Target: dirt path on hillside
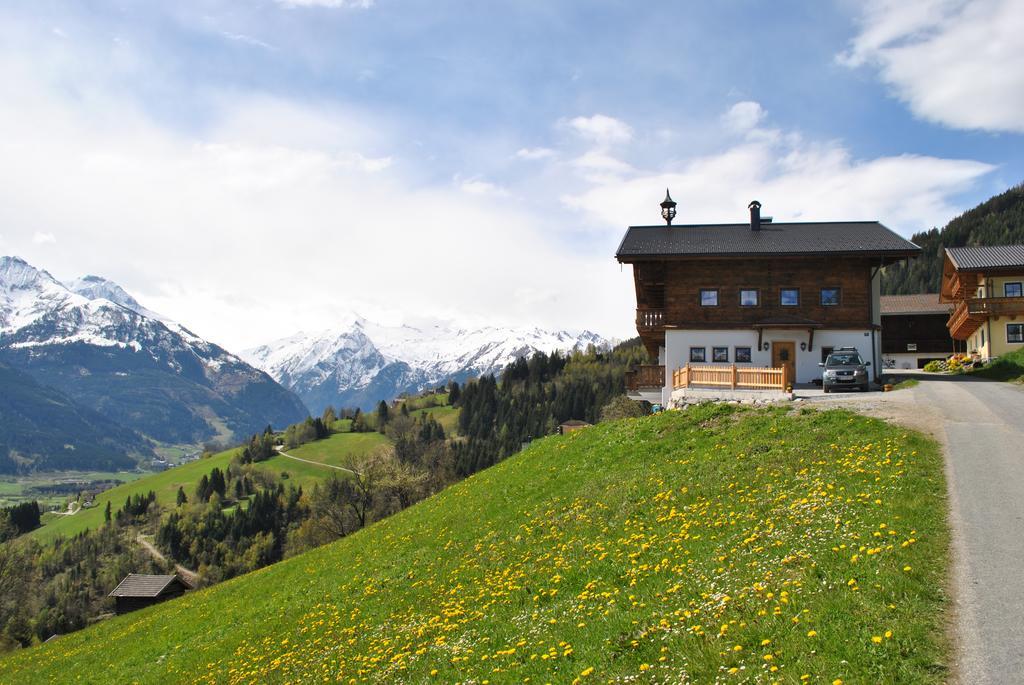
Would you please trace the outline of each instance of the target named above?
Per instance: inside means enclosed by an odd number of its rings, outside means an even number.
[[[167,558],[148,540],[140,533],[136,539],[140,546],[156,560],[165,564],[168,562]],[[185,580],[191,587],[196,587],[200,576],[196,572],[176,563],[174,567],[177,574]]]
[[[297,457],[284,452],[282,448],[278,447],[275,448],[280,455],[293,460],[310,464],[326,468],[334,469],[354,475],[359,475],[357,472],[347,468]]]

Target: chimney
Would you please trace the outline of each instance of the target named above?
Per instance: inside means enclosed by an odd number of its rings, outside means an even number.
[[[750,213],[750,227],[752,231],[756,231],[760,230],[761,219],[760,214],[761,203],[756,200],[752,200],[748,206]]]

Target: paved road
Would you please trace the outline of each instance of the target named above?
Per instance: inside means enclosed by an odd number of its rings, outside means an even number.
[[[947,467],[954,538],[954,587],[959,639],[958,669],[961,683],[975,685],[990,683],[1024,684],[1024,390],[1013,385],[956,377],[933,378],[918,376],[923,381],[913,390],[916,405],[942,416],[947,446]]]

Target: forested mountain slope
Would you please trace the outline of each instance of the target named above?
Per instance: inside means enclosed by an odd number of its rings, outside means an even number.
[[[916,259],[884,268],[882,275],[882,294],[897,294],[934,293],[939,291],[943,260],[944,247],[981,246],[1024,243],[1024,184],[1020,184],[986,201],[952,220],[943,228],[914,234],[910,240],[922,248],[922,254]]]

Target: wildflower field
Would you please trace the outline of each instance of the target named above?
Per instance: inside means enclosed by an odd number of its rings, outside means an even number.
[[[620,421],[538,441],[525,451],[405,511],[333,544],[163,605],[117,618],[0,661],[0,682],[233,683],[303,682],[440,683],[928,683],[947,678],[944,622],[947,543],[943,476],[937,445],[916,433],[850,413],[707,406]]]

